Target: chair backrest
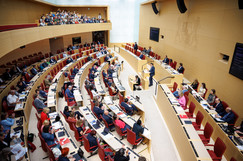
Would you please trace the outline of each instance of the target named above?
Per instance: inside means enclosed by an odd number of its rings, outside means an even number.
[[[213,132],[213,127],[207,122],[204,128],[204,135],[206,139],[210,139],[211,136]]]
[[[99,158],[103,161],[105,161],[105,155],[106,157],[104,149],[98,142],[98,152]]]
[[[200,128],[202,121],[204,117],[202,113],[199,111],[198,112],[196,116],[196,123],[199,127]]]
[[[42,128],[42,123],[43,122],[39,121],[37,123],[37,128],[40,134],[41,132],[42,134],[41,126]]]
[[[136,135],[132,130],[128,129],[127,130],[127,140],[130,144],[135,145],[136,137]]]
[[[60,112],[63,116],[65,119],[66,121],[68,119],[66,115],[61,111]]]
[[[173,88],[173,92],[175,92],[178,86],[179,85],[175,82],[174,81]]]
[[[184,92],[184,97],[185,95],[188,96],[189,95],[189,91],[185,91],[187,92]]]
[[[233,157],[229,160],[232,161],[238,161]]]
[[[117,131],[118,135],[123,136],[124,135],[121,130],[121,128],[114,122],[116,133]]]
[[[184,95],[186,101],[185,108],[186,109],[187,109],[187,105],[189,101],[189,99],[187,95]]]
[[[41,146],[43,150],[43,151],[47,152],[47,149],[45,141],[40,133],[38,133],[39,138],[41,142]]]
[[[124,103],[124,97],[119,93],[118,92],[119,99],[119,103],[120,105],[123,101]]]
[[[175,61],[174,60],[173,67],[175,70],[176,68],[177,62]]]
[[[52,150],[47,144],[48,143],[45,143],[47,148],[47,151],[50,159],[51,158],[52,160],[56,160],[56,159]]]
[[[106,128],[109,128],[109,126],[107,122],[103,117],[101,114],[101,119],[102,119],[104,123]]]
[[[73,127],[72,127],[74,130],[73,129],[75,138],[78,142],[81,141],[82,136],[81,138],[79,134],[79,133],[75,125],[76,124],[72,124]]]
[[[75,121],[71,121],[68,119],[66,120],[69,125],[70,129],[73,131],[77,130],[75,129],[77,128],[73,128],[74,126],[73,125],[77,122]]]
[[[91,152],[90,147],[89,140],[88,142],[87,136],[84,135],[83,138],[84,143],[84,147],[87,152]]]
[[[208,90],[209,89],[205,88],[206,89],[204,94],[203,97],[204,99],[206,95],[206,94]]]
[[[35,113],[36,117],[38,121],[41,121],[41,119],[37,113]]]
[[[189,106],[189,113],[192,114],[193,114],[196,106],[195,105],[192,101]]]
[[[229,107],[227,103],[225,101],[221,101],[222,104],[225,110],[227,107]]]
[[[235,117],[234,122],[230,125],[235,125],[235,123],[237,120],[239,116],[238,115],[235,111],[232,110],[233,114],[234,112]]]
[[[92,99],[91,101],[90,99],[91,107],[92,112],[93,111],[95,104]]]
[[[114,161],[114,160],[109,154],[108,157],[108,161]]]
[[[110,96],[114,96],[111,88],[109,87],[108,86],[109,94]]]
[[[226,149],[226,147],[223,141],[218,137],[216,140],[215,144],[214,145],[214,152],[217,157],[222,157],[222,156]]]

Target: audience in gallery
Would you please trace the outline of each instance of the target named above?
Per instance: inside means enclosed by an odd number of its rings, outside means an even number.
[[[182,63],[180,63],[178,69],[176,70],[180,73],[184,73],[184,68]]]
[[[34,95],[34,104],[37,109],[42,109],[46,107],[46,106],[43,101],[39,98],[39,95],[35,94]]]
[[[40,24],[38,25],[42,26],[59,25],[70,24],[74,24],[91,23],[106,23],[107,21],[103,19],[102,18],[100,12],[97,17],[99,18],[94,17],[90,17],[85,15],[82,15],[78,13],[65,10],[62,10],[62,12],[59,8],[56,13],[53,12],[49,12],[51,13],[45,15],[43,14],[40,19],[39,22]]]
[[[131,129],[131,127],[130,126],[126,124],[122,121],[115,115],[114,114],[113,119],[114,121],[117,126],[119,126],[119,129],[120,127],[122,132],[126,132],[128,130],[126,129]]]
[[[142,121],[140,119],[135,123],[134,124],[132,130],[136,135],[136,141],[140,139],[141,139],[142,142],[142,136],[139,135],[143,134],[144,130],[144,127],[146,126],[142,125]]]
[[[124,144],[123,147],[119,149],[116,153],[114,157],[114,161],[129,161],[130,159],[129,154],[129,150],[127,149],[126,151]]]
[[[134,46],[134,50],[137,51],[138,47],[137,42],[135,42]]]
[[[213,105],[215,101],[216,96],[215,92],[216,94],[216,90],[215,89],[211,89],[210,93],[207,99],[207,102],[211,105]]]
[[[198,94],[202,97],[204,97],[205,94],[207,89],[206,88],[206,84],[204,83],[203,82],[198,92]]]
[[[137,111],[138,113],[137,107],[136,109],[135,105],[130,102],[129,101],[127,97],[126,99],[125,97],[124,102],[121,102],[121,106],[125,108],[126,112],[128,115],[132,115],[136,113]]]

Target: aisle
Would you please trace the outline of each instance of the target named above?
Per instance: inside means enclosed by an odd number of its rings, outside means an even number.
[[[176,161],[180,160],[180,157],[178,153],[175,145],[163,118],[153,98],[153,96],[154,86],[149,88],[149,90],[143,91],[145,90],[139,91],[137,91],[133,92],[130,88],[128,83],[128,79],[129,75],[136,75],[136,73],[133,69],[119,54],[115,53],[115,56],[118,56],[120,62],[124,61],[123,67],[123,71],[121,72],[120,77],[119,77],[122,83],[122,84],[126,89],[126,95],[132,94],[132,95],[136,96],[136,95],[140,97],[140,101],[141,101],[145,109],[145,120],[146,126],[150,130],[152,139],[152,156],[154,160],[154,161],[158,161],[161,160],[161,156],[163,156],[163,160]]]

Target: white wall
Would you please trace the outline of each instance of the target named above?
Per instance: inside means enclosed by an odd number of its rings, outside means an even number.
[[[110,7],[110,14],[109,12],[111,23],[112,21],[112,29],[110,32],[110,43],[111,43],[133,42],[138,41],[139,29],[139,21],[140,3],[147,0],[42,0],[56,5],[86,5],[90,6],[95,5],[109,5]],[[152,6],[151,9],[152,11]]]

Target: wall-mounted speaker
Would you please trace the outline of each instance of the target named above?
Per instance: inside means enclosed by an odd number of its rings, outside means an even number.
[[[186,6],[185,5],[184,0],[177,0],[177,4],[178,8],[181,13],[185,13],[187,10]]]
[[[157,1],[156,1],[152,3],[152,7],[155,14],[158,14],[159,12],[156,6]]]
[[[238,3],[239,9],[243,9],[243,0],[238,0]]]

